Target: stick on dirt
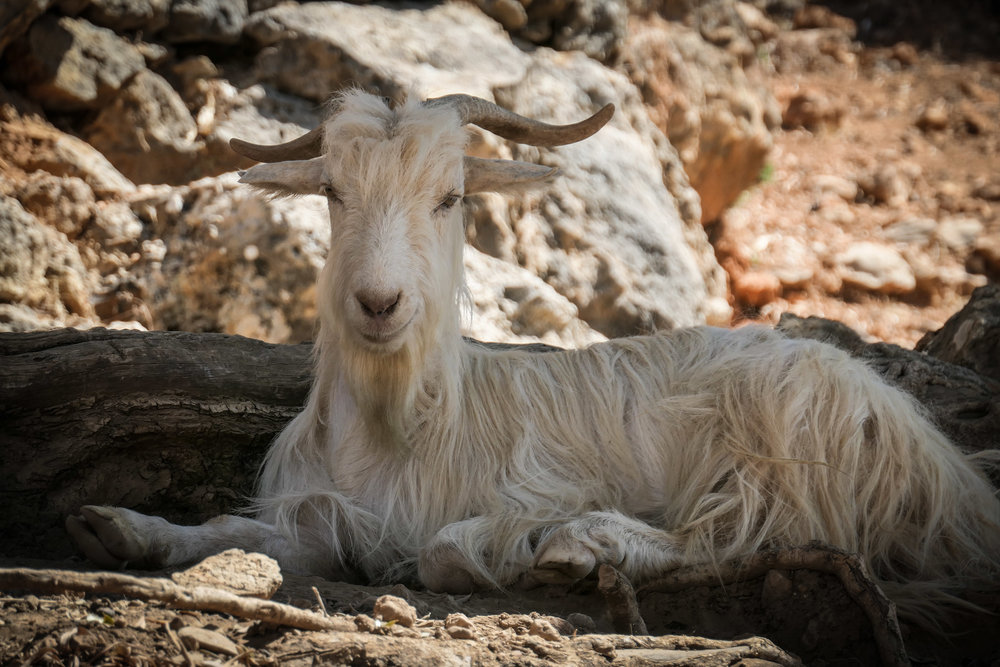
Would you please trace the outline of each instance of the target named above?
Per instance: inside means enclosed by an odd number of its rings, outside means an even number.
[[[326,616],[274,601],[243,597],[213,588],[201,586],[186,587],[164,578],[147,578],[111,572],[81,572],[49,569],[39,570],[24,568],[0,568],[0,590],[29,590],[36,593],[63,593],[67,591],[106,594],[118,594],[145,600],[158,600],[177,608],[226,613],[234,616],[307,630],[355,631],[354,622]]]

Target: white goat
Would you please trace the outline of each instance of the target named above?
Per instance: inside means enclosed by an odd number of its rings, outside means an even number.
[[[379,97],[354,91],[341,96],[323,126],[288,145],[264,147],[233,140],[235,150],[265,162],[242,174],[242,181],[280,195],[323,193],[329,201],[332,229],[331,251],[318,283],[320,319],[313,388],[304,411],[279,435],[263,465],[254,519],[228,515],[188,528],[120,508],[88,506],[66,524],[83,551],[99,564],[175,565],[233,547],[263,551],[293,571],[380,581],[417,578],[431,590],[458,592],[530,582],[568,582],[587,576],[599,563],[611,563],[637,581],[678,565],[744,557],[766,546],[797,545],[817,540],[860,554],[904,612],[935,618],[928,608],[969,586],[995,584],[1000,568],[1000,503],[981,471],[932,426],[912,399],[883,382],[862,363],[826,344],[785,338],[771,330],[696,328],[610,341],[586,349],[540,353],[488,349],[460,337],[463,268],[462,196],[475,191],[517,189],[548,178],[555,171],[539,165],[465,157],[465,124],[473,123],[519,143],[556,145],[582,140],[607,123],[612,106],[571,127],[541,124],[475,98],[454,96],[392,108]]]

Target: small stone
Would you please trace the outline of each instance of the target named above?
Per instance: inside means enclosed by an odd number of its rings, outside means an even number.
[[[591,646],[594,651],[610,660],[613,660],[616,652],[612,642],[606,638],[602,637],[594,637],[591,641]]]
[[[769,272],[752,270],[745,273],[734,279],[732,287],[734,296],[739,302],[756,307],[760,307],[777,299],[782,294],[782,284],[774,274]]]
[[[471,620],[465,615],[461,613],[452,613],[447,616],[444,622],[446,632],[454,639],[476,639],[475,627]]]
[[[560,634],[547,619],[537,618],[532,620],[531,624],[528,631],[530,635],[534,635],[546,640],[552,641],[556,641],[560,639]]]
[[[234,642],[218,632],[204,628],[187,626],[177,630],[177,635],[187,648],[208,650],[215,653],[229,655],[237,655],[240,651]]]
[[[355,617],[354,621],[356,628],[361,632],[371,633],[375,632],[378,627],[378,625],[373,618],[365,614],[359,614]]]
[[[870,291],[886,294],[898,294],[912,292],[916,286],[916,279],[910,266],[896,250],[891,247],[869,242],[860,242],[852,245],[836,257],[839,275],[844,283]]]
[[[392,595],[382,595],[376,601],[374,607],[374,614],[375,618],[387,623],[394,621],[405,627],[412,627],[415,623],[417,619],[417,613],[415,608],[403,599]]]
[[[963,250],[969,248],[984,231],[984,224],[976,218],[949,218],[940,222],[935,231],[935,237],[946,246],[954,250]]]
[[[917,127],[925,132],[938,131],[946,129],[948,125],[949,117],[948,109],[944,100],[939,99],[924,108],[920,114],[916,122]]]

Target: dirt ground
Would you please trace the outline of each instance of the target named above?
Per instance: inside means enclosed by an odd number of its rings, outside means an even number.
[[[720,259],[730,274],[739,319],[775,323],[782,312],[836,319],[875,339],[912,347],[926,332],[935,330],[963,305],[972,289],[1000,275],[1000,62],[974,52],[915,46],[921,35],[902,29],[887,40],[891,45],[836,42],[837,28],[830,28],[832,35],[799,44],[789,39],[762,64],[768,84],[784,110],[784,128],[774,134],[775,145],[759,185],[746,192],[710,231]],[[915,290],[894,287],[866,288],[840,279],[837,258],[853,245],[869,241],[896,250],[911,267],[916,279]]]
[[[1000,272],[1000,63],[974,54],[950,55],[907,43],[865,46],[855,42],[848,50],[816,62],[786,62],[766,76],[782,105],[804,94],[813,116],[775,133],[775,146],[761,184],[749,191],[710,231],[720,258],[736,285],[751,272],[750,288],[734,291],[741,319],[775,322],[782,311],[835,318],[872,337],[910,347],[961,307],[972,288]],[[43,596],[12,588],[0,593],[0,664],[219,665],[585,664],[760,665],[792,663],[777,645],[812,665],[878,664],[870,622],[833,577],[810,571],[774,571],[762,578],[725,586],[700,586],[676,593],[640,592],[638,603],[650,637],[614,633],[606,602],[590,580],[574,587],[456,597],[395,588],[362,587],[287,575],[274,600],[329,613],[354,631],[305,631],[208,611],[186,611],[121,595],[69,593]],[[965,618],[963,631],[944,639],[904,625],[902,635],[914,664],[1000,665],[1000,616],[978,613]],[[859,240],[892,244],[916,269],[917,289],[901,294],[859,289],[837,278],[833,259]],[[384,593],[403,599],[415,608],[417,620],[376,619],[375,602]],[[766,281],[778,275],[781,286],[762,297],[751,283],[760,273]],[[37,563],[38,567],[83,568],[80,562]],[[978,602],[1000,612],[998,600],[985,594]],[[697,637],[736,640],[735,647]],[[810,278],[795,281],[795,271]]]

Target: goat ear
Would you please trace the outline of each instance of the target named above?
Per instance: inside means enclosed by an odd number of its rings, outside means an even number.
[[[240,182],[279,196],[289,196],[311,194],[319,194],[323,178],[324,162],[322,156],[312,159],[259,164],[240,172]]]
[[[553,178],[560,171],[556,168],[524,162],[493,159],[487,159],[465,156],[464,160],[465,182],[465,193],[470,194],[478,192],[506,192],[517,191],[537,186]]]

